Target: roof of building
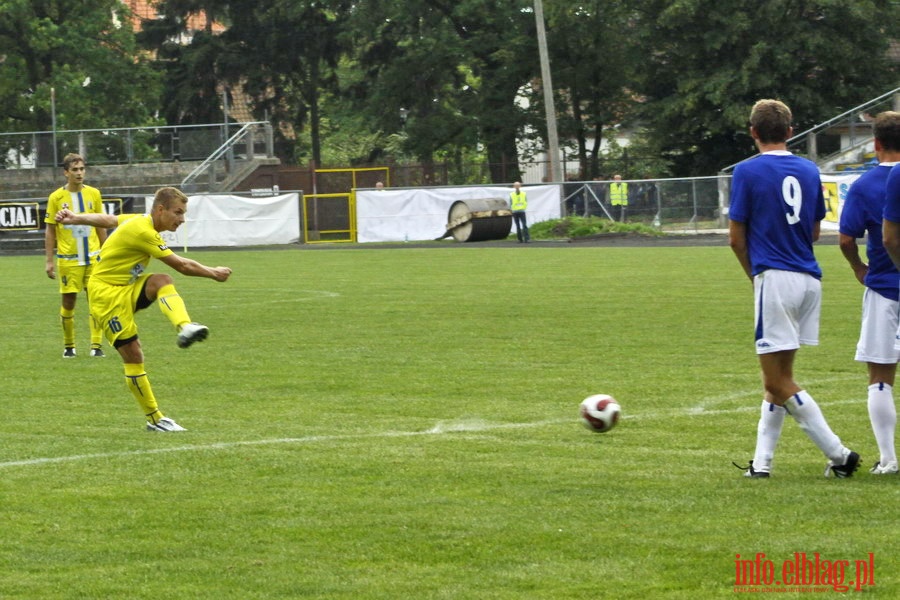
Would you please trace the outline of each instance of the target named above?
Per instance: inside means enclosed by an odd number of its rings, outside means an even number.
[[[135,30],[140,29],[142,20],[154,20],[159,18],[160,14],[158,8],[159,0],[121,0],[130,8],[132,15],[132,25]],[[204,30],[209,26],[213,32],[220,33],[226,30],[225,26],[214,21],[210,23],[204,11],[199,11],[189,15],[187,25],[189,30],[194,31],[200,31]]]
[[[140,29],[144,20],[154,20],[161,17],[158,8],[159,0],[122,0],[123,4],[128,6],[132,14],[132,25],[135,31]],[[238,122],[249,122],[255,120],[250,110],[252,106],[250,99],[240,86],[232,91],[232,104],[228,107],[229,117]],[[208,25],[214,33],[220,33],[226,30],[225,26],[214,21],[210,23],[204,11],[200,11],[189,15],[187,25],[188,31],[201,31],[206,29]]]

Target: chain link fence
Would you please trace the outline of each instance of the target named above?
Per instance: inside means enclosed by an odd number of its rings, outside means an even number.
[[[723,209],[727,206],[728,176],[695,178],[623,180],[626,187],[627,206],[613,205],[609,195],[611,181],[569,182],[563,185],[563,198],[564,214],[568,216],[597,217],[607,218],[619,222],[639,223],[664,230],[707,230],[727,227],[727,215]]]

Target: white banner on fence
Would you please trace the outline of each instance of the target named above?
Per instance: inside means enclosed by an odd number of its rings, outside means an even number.
[[[361,190],[356,193],[357,242],[385,242],[433,240],[443,235],[446,230],[449,209],[454,202],[459,201],[492,198],[504,198],[508,203],[512,187],[477,186],[473,187],[420,188],[373,190]],[[541,185],[537,186],[523,186],[528,198],[527,220],[529,224],[560,217],[560,189],[558,185]]]
[[[167,231],[164,237],[170,245],[184,247],[204,247],[243,246],[298,243],[300,236],[300,217],[299,196],[296,192],[275,196],[250,198],[231,195],[193,195],[189,197],[186,221],[174,234]],[[153,202],[149,198],[148,207]]]
[[[821,178],[825,197],[826,207],[826,217],[821,223],[822,230],[830,230],[837,231],[839,228],[839,220],[841,211],[848,191],[853,182],[862,174],[857,172],[845,175],[822,175]]]

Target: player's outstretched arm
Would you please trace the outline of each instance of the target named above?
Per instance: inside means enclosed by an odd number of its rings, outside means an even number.
[[[209,278],[221,282],[227,281],[232,272],[231,268],[226,267],[209,267],[191,259],[179,256],[175,253],[159,259],[163,262],[183,275]]]
[[[102,228],[114,228],[118,226],[118,219],[115,215],[111,215],[103,213],[74,213],[68,209],[62,209],[55,215],[55,219],[58,223],[74,225],[87,225]]]

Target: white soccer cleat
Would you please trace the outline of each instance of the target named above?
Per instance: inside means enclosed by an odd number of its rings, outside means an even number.
[[[198,323],[188,323],[182,327],[178,334],[177,341],[177,345],[181,348],[186,348],[196,342],[202,341],[206,339],[209,333],[209,328]]]
[[[876,462],[870,471],[870,473],[877,475],[896,474],[900,473],[900,468],[898,468],[898,461],[891,461],[882,466],[880,462]]]
[[[186,429],[177,424],[175,421],[167,417],[164,417],[155,423],[147,421],[147,431],[172,432],[186,431]]]

